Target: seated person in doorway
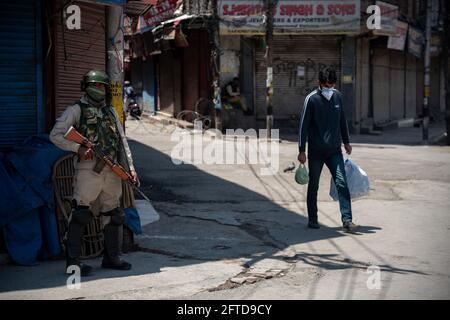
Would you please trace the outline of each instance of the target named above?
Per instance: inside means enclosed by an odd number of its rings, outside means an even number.
[[[246,103],[245,97],[241,95],[240,88],[240,82],[238,77],[234,77],[233,80],[228,83],[222,90],[222,102],[224,110],[238,109],[242,109],[246,114],[248,110]]]

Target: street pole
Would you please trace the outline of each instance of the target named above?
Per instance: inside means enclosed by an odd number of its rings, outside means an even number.
[[[111,86],[111,104],[115,109],[123,126],[125,132],[125,121],[123,103],[123,84],[124,80],[123,67],[124,38],[123,29],[123,8],[120,6],[106,6],[106,32],[107,68],[107,72],[110,78]],[[123,228],[119,227],[119,247],[122,248],[123,238]]]
[[[123,83],[124,79],[123,68],[124,36],[123,31],[123,8],[120,6],[106,6],[106,33],[107,37],[106,41],[107,59],[107,72],[110,78],[111,84],[111,104],[115,109],[123,125],[124,125],[123,98]]]
[[[266,53],[265,57],[266,59],[267,76],[266,81],[266,123],[267,133],[269,140],[271,137],[271,131],[273,127],[273,108],[272,104],[273,88],[273,58],[272,54],[273,50],[273,26],[274,4],[274,0],[265,0],[266,10],[265,16],[266,24],[265,26],[266,28],[265,38],[266,42]]]
[[[442,40],[443,47],[442,56],[444,60],[443,64],[444,70],[445,88],[446,96],[445,94],[446,114],[446,121],[447,145],[450,145],[450,88],[449,65],[449,53],[450,31],[450,17],[449,19],[450,14],[449,5],[448,1],[442,1],[442,11],[444,18],[444,32],[442,36]]]
[[[429,109],[430,87],[430,58],[431,36],[431,20],[432,2],[431,0],[427,0],[426,26],[426,41],[424,63],[424,89],[423,112],[423,127],[422,125],[423,133],[423,141],[428,143],[429,129],[429,116],[430,112]]]
[[[211,28],[212,30],[212,43],[211,58],[211,62],[213,73],[213,91],[214,113],[214,117],[215,129],[222,131],[222,106],[221,99],[220,76],[220,41],[219,28],[218,5],[218,0],[213,0],[213,19]]]

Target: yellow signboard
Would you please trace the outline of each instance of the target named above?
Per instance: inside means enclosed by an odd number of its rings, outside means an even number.
[[[111,81],[111,94],[112,98],[111,102],[117,113],[122,124],[124,123],[123,112],[123,89],[122,82],[117,81],[113,81],[112,83]]]

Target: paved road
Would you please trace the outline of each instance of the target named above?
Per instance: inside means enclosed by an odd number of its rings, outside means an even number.
[[[319,231],[306,229],[305,187],[295,184],[292,172],[283,173],[282,169],[296,159],[297,143],[283,140],[279,145],[281,171],[275,176],[261,176],[261,166],[256,164],[222,165],[192,164],[174,165],[170,157],[177,143],[171,140],[171,128],[130,120],[127,131],[144,187],[161,219],[144,227],[144,234],[136,238],[140,249],[124,257],[134,264],[131,271],[119,272],[100,269],[100,258],[89,262],[96,267],[94,276],[85,279],[80,290],[67,290],[65,276],[60,272],[64,267],[64,261],[45,262],[35,267],[0,266],[0,298],[77,299],[296,299],[450,299],[450,148],[369,143],[355,144],[353,158],[369,175],[373,187],[369,196],[353,201],[354,221],[363,226],[359,235],[342,233],[338,205],[328,196],[330,175],[324,169],[319,192],[319,217],[322,227]],[[234,148],[231,143],[225,149],[225,154]]]

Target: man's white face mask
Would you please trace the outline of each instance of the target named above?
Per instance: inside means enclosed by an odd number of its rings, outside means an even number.
[[[330,100],[333,94],[333,89],[332,87],[328,88],[326,87],[322,87],[322,95],[328,100]]]

